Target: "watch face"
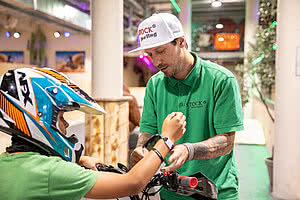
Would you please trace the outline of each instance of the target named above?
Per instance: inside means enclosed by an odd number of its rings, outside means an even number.
[[[157,142],[157,141],[161,139],[161,136],[159,135],[154,135],[150,138],[149,139],[144,145],[144,149],[145,148],[149,151],[151,151]]]

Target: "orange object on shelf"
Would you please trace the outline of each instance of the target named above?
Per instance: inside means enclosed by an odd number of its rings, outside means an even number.
[[[216,50],[236,50],[240,48],[240,34],[238,33],[217,33],[215,36],[214,42],[214,46]]]

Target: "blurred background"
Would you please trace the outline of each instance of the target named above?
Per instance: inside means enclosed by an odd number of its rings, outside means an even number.
[[[297,102],[300,98],[298,94],[300,73],[299,24],[296,19],[299,18],[300,1],[294,0],[122,0],[0,0],[0,75],[11,69],[25,67],[49,67],[65,73],[83,89],[96,98],[98,103],[109,111],[108,115],[97,118],[78,113],[66,116],[71,125],[68,131],[77,133],[86,147],[86,154],[100,157],[105,163],[128,162],[130,151],[134,148],[139,132],[139,122],[143,107],[144,90],[149,78],[159,71],[151,63],[150,58],[140,53],[127,53],[137,46],[136,38],[137,26],[145,18],[157,12],[166,12],[175,14],[182,22],[189,48],[203,59],[211,60],[227,68],[234,73],[239,82],[243,104],[245,130],[236,134],[235,152],[240,175],[240,200],[256,199],[300,199],[299,187],[300,173],[297,167],[300,159],[298,144],[293,142],[298,139],[297,119],[300,109]],[[0,133],[0,148],[2,153],[10,143],[10,137]],[[274,172],[273,159],[278,159],[277,164]],[[286,175],[291,169],[296,176]],[[280,75],[275,76],[276,70],[280,70]]]

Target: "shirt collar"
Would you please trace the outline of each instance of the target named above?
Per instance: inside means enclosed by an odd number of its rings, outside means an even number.
[[[201,60],[194,52],[190,52],[194,57],[195,59],[196,57],[196,62],[193,68],[190,72],[186,77],[184,80],[178,80],[173,77],[169,77],[168,79],[168,83],[169,83],[171,87],[173,87],[178,83],[180,82],[191,87],[193,86],[194,80],[200,76],[201,66]]]

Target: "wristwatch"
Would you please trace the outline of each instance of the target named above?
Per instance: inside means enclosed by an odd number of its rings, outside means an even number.
[[[159,139],[163,139],[163,140],[169,149],[172,150],[174,146],[174,144],[168,137],[159,135],[160,134],[156,134],[154,135],[150,138],[149,139],[143,146],[144,147],[148,149],[149,151],[152,150],[155,145]]]
[[[174,144],[168,137],[164,136],[158,135],[160,136],[161,136],[161,137],[164,141],[166,145],[167,145],[170,150],[172,150],[174,148]]]

